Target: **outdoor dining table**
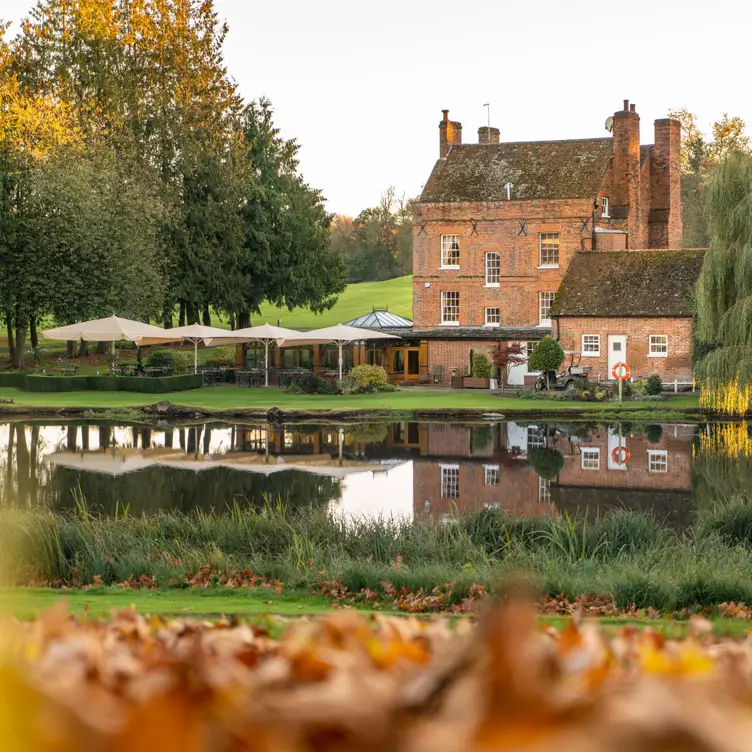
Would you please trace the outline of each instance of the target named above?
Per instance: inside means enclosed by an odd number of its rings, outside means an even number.
[[[160,377],[168,375],[167,373],[168,369],[163,367],[148,367],[144,369],[144,371],[148,377]]]

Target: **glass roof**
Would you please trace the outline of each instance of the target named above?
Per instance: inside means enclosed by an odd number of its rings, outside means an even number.
[[[350,326],[369,328],[381,328],[412,327],[414,322],[384,310],[374,310],[345,323]]]

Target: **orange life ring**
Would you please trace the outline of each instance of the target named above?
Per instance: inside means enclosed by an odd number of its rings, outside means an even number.
[[[631,457],[630,452],[628,448],[624,446],[625,447],[615,447],[612,452],[611,456],[612,460],[615,464],[621,465],[626,464],[630,461]]]
[[[619,380],[625,380],[629,379],[631,375],[631,371],[629,367],[626,363],[618,362],[612,369],[611,373],[614,379]],[[623,373],[621,376],[619,372],[623,368]]]

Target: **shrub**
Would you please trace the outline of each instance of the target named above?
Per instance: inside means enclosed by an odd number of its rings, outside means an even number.
[[[633,396],[633,389],[632,384],[629,380],[622,381],[622,397],[629,398]],[[615,395],[619,396],[618,395],[618,383],[615,389]]]
[[[338,380],[336,385],[338,394],[349,395],[357,393],[360,389],[360,386],[354,378],[350,377],[345,377],[345,378]]]
[[[335,389],[329,382],[322,378],[316,376],[312,373],[305,373],[295,377],[286,391],[291,394],[332,394],[337,393]]]
[[[472,372],[474,377],[479,378],[490,378],[491,374],[491,364],[487,356],[483,354],[473,355],[472,362]]]
[[[21,389],[26,388],[27,380],[27,374],[19,371],[13,371],[9,372],[0,372],[0,387],[13,387]]]
[[[552,480],[558,475],[562,468],[564,463],[564,456],[557,450],[545,447],[536,447],[528,450],[528,458],[533,468],[538,475],[545,480]]]
[[[151,352],[149,354],[146,361],[146,366],[156,368],[175,368],[175,354],[173,351],[166,349],[159,349]]]
[[[645,395],[646,391],[646,382],[640,379],[641,380],[635,380],[631,382],[633,393],[636,396],[641,397]]]
[[[194,355],[191,351],[174,351],[175,367],[175,374],[192,374],[194,371]]]
[[[655,444],[660,442],[662,437],[662,426],[659,424],[651,424],[646,427],[645,432],[646,437],[648,442]]]
[[[352,368],[348,376],[357,383],[359,387],[373,387],[378,388],[387,384],[387,373],[382,367],[378,366],[364,364]]]
[[[532,371],[557,371],[564,359],[564,352],[560,344],[550,336],[546,336],[536,345],[529,360],[529,369]]]
[[[204,359],[204,364],[211,367],[234,366],[235,364],[235,348],[230,346],[222,347],[211,348],[211,353]]]
[[[379,387],[378,391],[383,393],[387,393],[396,392],[398,388],[396,385],[387,383]]]
[[[654,375],[649,376],[646,382],[646,394],[653,396],[661,395],[662,391],[663,391],[662,380],[660,376],[656,374],[652,374]]]

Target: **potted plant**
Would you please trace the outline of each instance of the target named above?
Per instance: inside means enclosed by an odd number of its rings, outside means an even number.
[[[488,389],[490,385],[491,368],[491,364],[488,358],[484,354],[473,355],[472,362],[472,375],[463,379],[463,388],[469,388]]]

